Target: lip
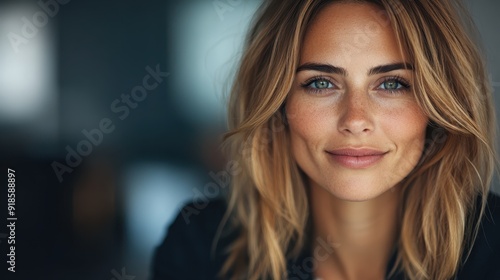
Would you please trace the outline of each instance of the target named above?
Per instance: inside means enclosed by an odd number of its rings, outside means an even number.
[[[344,148],[342,149],[337,149],[329,151],[326,151],[330,158],[339,164],[345,167],[353,169],[360,169],[367,168],[374,165],[380,161],[388,152],[375,149],[367,148]]]

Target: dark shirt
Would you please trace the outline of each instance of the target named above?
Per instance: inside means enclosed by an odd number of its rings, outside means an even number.
[[[166,237],[155,252],[152,270],[152,280],[203,280],[220,279],[216,277],[227,256],[223,250],[236,238],[236,233],[225,235],[218,241],[214,255],[212,255],[212,242],[216,234],[218,226],[226,210],[226,203],[222,200],[214,200],[204,206],[191,203],[186,205],[181,211],[169,228]],[[500,280],[500,196],[490,194],[485,214],[482,219],[480,228],[469,258],[460,266],[456,279],[493,280]],[[289,280],[314,279],[311,267],[313,258],[309,250],[304,250],[296,260],[289,260],[287,266]],[[402,274],[397,274],[387,279],[396,280],[404,279]],[[394,256],[388,264],[388,271],[393,266]]]

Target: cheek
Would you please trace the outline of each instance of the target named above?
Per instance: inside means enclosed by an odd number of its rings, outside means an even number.
[[[411,105],[413,106],[408,106],[404,109],[398,110],[398,114],[394,114],[389,118],[385,118],[384,127],[391,141],[395,146],[401,160],[400,164],[402,169],[412,169],[418,162],[422,154],[425,142],[425,136],[428,120],[428,119],[416,104]]]
[[[317,149],[320,145],[319,144],[324,137],[325,131],[321,128],[324,126],[321,122],[321,112],[317,107],[299,97],[292,95],[288,101],[286,109],[290,140],[291,147],[293,156],[299,165],[304,169],[308,169],[307,167],[312,160],[313,151]]]
[[[428,121],[428,117],[423,112],[414,100],[408,100],[382,107],[382,111],[384,115],[381,119],[384,131],[392,137],[397,145],[398,141],[401,144],[407,142],[423,142],[424,140]]]
[[[301,105],[297,98],[292,94],[287,102],[286,111],[286,116],[289,127],[290,132],[292,139],[298,137],[302,138],[311,133],[308,128],[307,123],[310,117],[308,113],[307,113],[309,108],[305,108],[308,106]]]
[[[405,119],[397,124],[401,135],[407,142],[415,143],[414,145],[410,146],[410,148],[414,146],[415,149],[420,150],[423,148],[423,144],[425,140],[425,134],[428,121],[428,118],[423,114],[419,108],[407,109]]]
[[[299,94],[292,94],[287,102],[287,106],[286,110],[287,114],[287,118],[292,138],[295,137],[299,137],[308,142],[314,142],[316,138],[318,140],[326,136],[334,126],[332,115],[332,105],[328,102],[319,102],[313,99],[305,98]]]

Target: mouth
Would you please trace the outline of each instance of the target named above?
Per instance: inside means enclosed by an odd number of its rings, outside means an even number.
[[[345,149],[338,149],[330,151],[326,151],[330,159],[339,164],[347,168],[354,169],[361,169],[370,167],[374,165],[380,161],[388,152],[374,149],[367,149],[365,148],[361,149],[347,148]]]

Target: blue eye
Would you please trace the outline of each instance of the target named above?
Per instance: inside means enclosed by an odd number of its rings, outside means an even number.
[[[393,90],[398,89],[402,87],[404,87],[400,83],[394,80],[389,80],[391,81],[386,81],[381,84],[382,88],[384,89]]]
[[[332,90],[335,87],[334,84],[327,79],[323,77],[313,77],[307,81],[302,84],[301,83],[301,87],[305,89],[307,92],[315,94],[326,94]]]
[[[323,89],[332,88],[333,86],[330,82],[324,79],[318,79],[309,83],[308,86],[313,88],[316,89]]]
[[[393,92],[405,91],[410,88],[410,86],[407,82],[402,79],[398,77],[390,77],[392,78],[387,78],[381,83],[377,89],[388,91],[392,93]]]

